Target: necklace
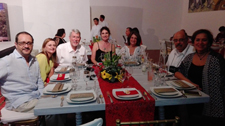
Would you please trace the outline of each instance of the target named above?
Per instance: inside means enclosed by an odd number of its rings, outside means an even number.
[[[202,55],[196,52],[198,57],[199,57],[200,61],[201,60],[209,53],[207,51],[206,53]]]

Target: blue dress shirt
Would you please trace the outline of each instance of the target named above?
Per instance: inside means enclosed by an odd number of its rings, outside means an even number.
[[[14,108],[16,108],[22,104],[33,99],[40,98],[41,95],[43,91],[44,86],[40,73],[39,65],[35,57],[31,56],[29,58],[29,66],[28,66],[24,57],[15,49],[13,53],[0,59],[0,79],[1,91],[2,95],[6,98],[6,109],[10,110]]]

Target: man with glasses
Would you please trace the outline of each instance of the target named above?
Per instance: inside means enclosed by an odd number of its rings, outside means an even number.
[[[194,47],[188,44],[188,38],[187,33],[183,30],[182,30],[178,31],[178,32],[174,34],[173,38],[174,46],[175,44],[175,49],[173,49],[169,55],[168,60],[166,64],[169,68],[169,71],[173,73],[174,73],[178,70],[177,69],[185,57],[189,54],[195,52],[194,49]]]
[[[2,95],[6,98],[6,104],[5,106],[7,110],[10,110],[20,112],[33,112],[33,109],[36,104],[42,93],[44,85],[40,74],[39,65],[35,57],[31,56],[30,54],[33,48],[33,36],[26,32],[21,32],[16,35],[15,41],[15,45],[16,49],[11,54],[0,59],[0,79],[1,91]]]
[[[71,66],[72,64],[73,57],[76,57],[77,60],[79,60],[79,63],[86,63],[87,59],[88,60],[85,47],[79,44],[81,39],[81,34],[79,30],[77,29],[75,30],[73,29],[70,34],[69,37],[70,42],[65,43],[61,44],[57,47],[57,56],[58,62],[60,66]]]

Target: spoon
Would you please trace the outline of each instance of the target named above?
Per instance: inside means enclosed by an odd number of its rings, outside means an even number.
[[[103,102],[102,98],[103,98],[102,94],[100,94],[99,97],[101,101],[102,104]]]
[[[148,97],[146,92],[142,93],[145,95],[143,96],[146,96],[149,101],[151,99]]]
[[[60,106],[63,107],[63,104],[64,96],[61,96],[61,101]]]

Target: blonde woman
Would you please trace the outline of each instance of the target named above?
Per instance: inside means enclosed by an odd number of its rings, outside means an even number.
[[[46,82],[47,82],[50,80],[46,78],[50,78],[54,73],[54,63],[56,60],[56,43],[53,39],[49,38],[46,38],[42,46],[42,52],[37,55],[36,57],[39,63],[39,64],[41,75],[43,82],[45,82],[45,86],[46,86]]]

